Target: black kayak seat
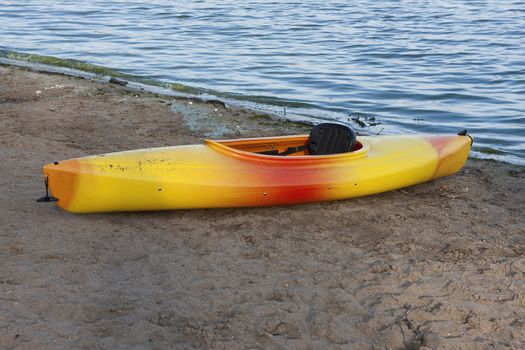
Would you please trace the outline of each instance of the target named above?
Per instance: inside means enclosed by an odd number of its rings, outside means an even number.
[[[303,151],[307,148],[309,155],[326,155],[350,152],[354,149],[356,141],[356,135],[353,129],[343,124],[335,123],[321,123],[313,128],[305,145],[290,147],[286,150],[280,153],[277,149],[267,151],[257,152],[259,154],[281,156],[285,156]]]
[[[356,140],[356,135],[353,129],[343,124],[337,123],[321,123],[314,127],[311,132],[306,146],[310,155],[325,155],[351,152],[355,146]]]

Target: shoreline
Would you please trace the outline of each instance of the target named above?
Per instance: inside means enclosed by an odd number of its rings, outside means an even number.
[[[234,109],[246,110],[253,113],[262,114],[300,124],[305,123],[309,125],[317,122],[316,118],[311,116],[289,113],[286,108],[291,107],[282,103],[286,101],[277,101],[283,109],[278,108],[279,105],[272,106],[263,102],[259,102],[222,92],[177,83],[173,83],[122,73],[110,68],[90,64],[80,61],[68,59],[62,59],[54,57],[6,51],[8,53],[3,55],[0,49],[0,66],[12,66],[46,74],[57,74],[71,77],[84,78],[103,83],[111,82],[125,86],[129,90],[161,95],[170,98],[185,98],[201,102],[219,103]],[[296,101],[291,105],[299,105]]]
[[[74,215],[34,200],[44,193],[40,166],[49,161],[129,149],[198,143],[207,137],[233,138],[308,133],[309,126],[211,102],[133,91],[118,85],[0,65],[0,189],[4,199],[0,204],[0,256],[3,266],[0,276],[0,348],[78,349],[151,348],[229,348],[452,349],[519,348],[525,346],[525,167],[496,161],[470,159],[464,169],[452,176],[400,190],[343,201],[268,208],[189,210],[163,212]]]
[[[274,119],[280,119],[295,123],[311,125],[324,121],[320,116],[289,112],[290,107],[297,107],[297,102],[291,102],[291,105],[287,105],[285,100],[275,100],[273,106],[264,102],[243,98],[226,93],[177,83],[173,83],[122,73],[114,69],[87,63],[82,61],[4,50],[0,50],[0,66],[15,66],[46,74],[56,74],[73,77],[80,77],[103,83],[112,82],[125,86],[131,91],[145,92],[162,95],[169,98],[186,98],[196,101],[222,104],[232,109],[243,110],[262,115],[270,116]],[[471,158],[496,161],[514,165],[525,166],[525,160],[518,158],[514,155],[503,152],[490,146],[478,146],[475,141],[471,154]],[[385,128],[381,127],[382,123],[375,123],[375,116],[369,121],[367,116],[360,113],[348,114],[348,123],[359,133],[364,135],[378,133],[383,133]],[[457,133],[465,128],[458,128]]]

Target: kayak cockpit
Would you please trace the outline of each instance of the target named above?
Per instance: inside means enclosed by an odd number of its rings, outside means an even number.
[[[321,123],[313,128],[310,135],[276,137],[249,139],[213,141],[224,146],[238,151],[269,156],[321,156],[341,154],[353,152],[360,150],[363,146],[360,142],[356,140],[356,134],[351,128],[345,125],[336,123]]]
[[[301,135],[299,136],[289,136],[277,137],[259,138],[247,139],[225,140],[217,140],[215,141],[207,140],[207,143],[213,142],[238,151],[262,155],[273,156],[305,156],[310,155],[307,145],[309,139],[308,135]],[[363,144],[359,141],[356,141],[351,152],[357,151],[363,148]]]

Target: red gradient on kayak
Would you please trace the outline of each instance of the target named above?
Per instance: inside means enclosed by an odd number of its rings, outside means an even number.
[[[424,138],[431,144],[436,150],[440,156],[441,159],[441,154],[446,147],[450,142],[451,138],[454,138],[458,136],[428,136]]]
[[[304,166],[298,164],[283,168],[278,166],[272,167],[254,167],[259,169],[257,179],[251,179],[259,185],[249,200],[248,205],[268,205],[300,203],[316,201],[320,201],[326,198],[328,189],[326,185],[321,185],[330,181],[330,169],[316,170],[305,169]]]
[[[322,171],[315,171],[303,169],[298,169],[283,171],[277,170],[265,179],[266,183],[270,182],[271,194],[271,201],[279,204],[302,203],[312,201],[319,201],[326,197],[327,186],[311,184],[321,184],[329,182],[329,177],[328,170]],[[271,183],[281,183],[284,176],[288,184],[277,187],[272,187]]]
[[[438,159],[436,169],[433,177],[436,178],[457,170],[463,166],[465,159],[455,160],[458,149],[462,147],[470,147],[471,138],[461,135],[455,135],[453,136],[429,136],[424,138],[435,148],[438,155]]]

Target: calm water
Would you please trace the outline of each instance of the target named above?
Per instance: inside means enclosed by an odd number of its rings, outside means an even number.
[[[185,0],[166,5],[166,1],[19,1],[0,0],[0,49],[71,58],[117,69],[122,72],[214,90],[233,98],[261,103],[280,110],[286,105],[288,114],[349,122],[372,133],[422,132],[439,133],[456,132],[465,127],[475,136],[477,154],[525,164],[525,1],[372,1],[279,1]]]

